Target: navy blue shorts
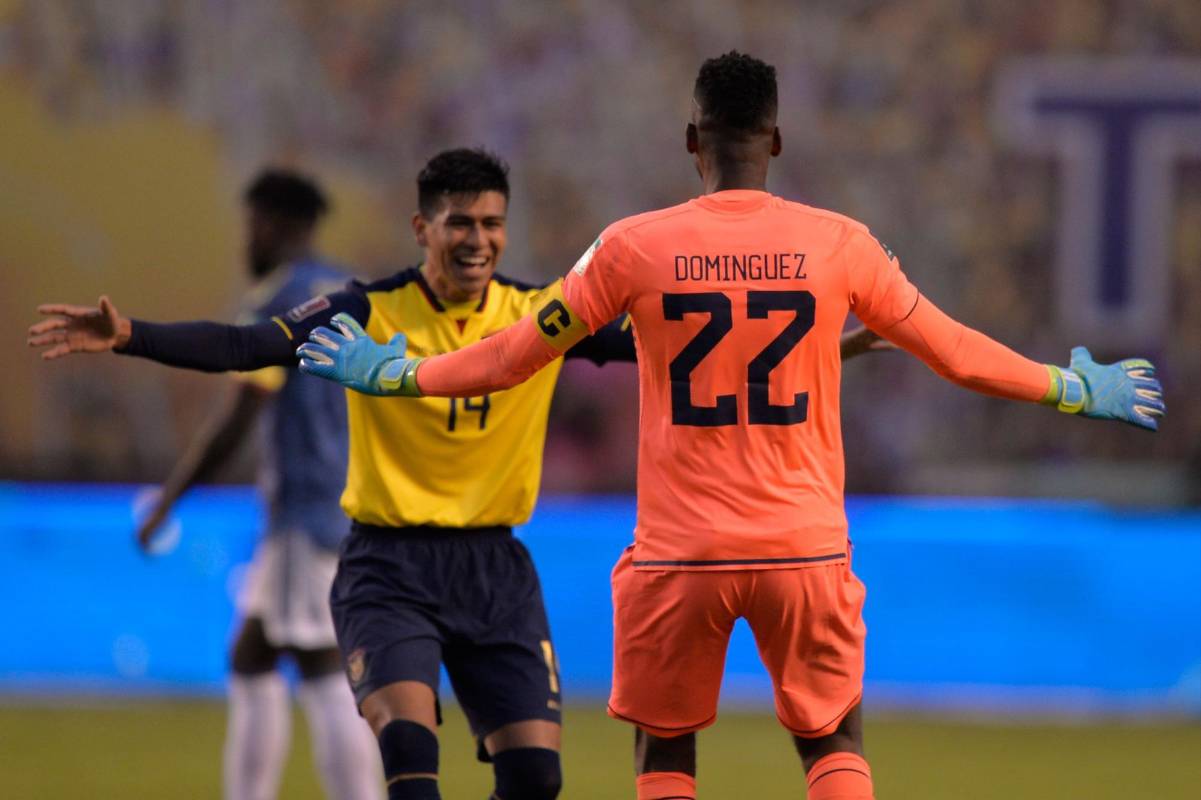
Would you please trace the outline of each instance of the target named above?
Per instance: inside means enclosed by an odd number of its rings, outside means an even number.
[[[559,678],[538,577],[528,551],[507,528],[382,528],[355,523],[351,534],[342,542],[337,574],[331,592],[331,607],[337,637],[357,703],[378,689],[398,681],[419,681],[438,691],[440,663],[445,666],[456,697],[465,712],[474,735],[481,739],[506,724],[527,720],[562,721]]]

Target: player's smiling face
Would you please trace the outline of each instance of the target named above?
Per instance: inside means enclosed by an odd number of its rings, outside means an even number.
[[[496,268],[506,243],[506,224],[507,200],[501,192],[485,191],[475,195],[449,195],[442,202],[437,213],[430,219],[419,213],[414,216],[413,223],[417,241],[423,247],[425,258],[424,275],[436,295],[441,299],[453,302],[465,302],[481,298]]]

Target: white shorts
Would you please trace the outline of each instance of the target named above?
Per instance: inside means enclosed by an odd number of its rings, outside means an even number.
[[[238,600],[238,609],[244,617],[256,617],[262,620],[267,640],[275,647],[289,647],[308,650],[337,647],[329,604],[330,589],[337,568],[338,554],[315,545],[309,537],[301,533],[284,531],[266,537],[258,544]]]

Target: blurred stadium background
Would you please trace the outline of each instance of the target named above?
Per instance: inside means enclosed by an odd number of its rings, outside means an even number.
[[[1195,798],[1201,795],[1201,363],[1201,5],[1191,0],[687,2],[436,3],[292,0],[0,0],[0,355],[6,374],[0,418],[0,782],[18,798],[215,796],[219,787],[223,665],[235,590],[258,523],[248,453],[225,487],[204,490],[179,508],[177,547],[156,561],[138,556],[131,540],[138,487],[161,480],[220,392],[223,380],[110,357],[41,365],[22,343],[39,301],[88,302],[107,291],[126,314],[153,319],[232,317],[243,285],[237,198],[246,179],[265,163],[295,165],[320,177],[336,201],[323,247],[362,276],[379,276],[419,260],[408,227],[420,164],[444,147],[484,144],[510,160],[514,188],[505,272],[529,280],[561,275],[609,220],[693,196],[699,189],[681,143],[691,84],[701,59],[737,46],[778,66],[785,151],[775,166],[773,191],[862,219],[897,252],[913,280],[949,312],[1039,360],[1065,362],[1070,345],[1087,342],[1099,360],[1145,354],[1160,364],[1170,415],[1160,435],[1075,420],[958,391],[904,356],[872,356],[846,369],[843,410],[857,567],[869,587],[868,744],[881,798]],[[631,530],[637,407],[633,370],[568,366],[551,417],[541,508],[524,534],[542,570],[568,692],[566,799],[629,796],[628,730],[600,715],[609,666],[607,572]],[[710,797],[799,797],[801,773],[775,720],[748,635],[731,646],[722,719],[702,737],[702,790]],[[488,780],[453,713],[446,738],[446,796],[484,796]],[[304,747],[295,750],[283,797],[319,796]]]

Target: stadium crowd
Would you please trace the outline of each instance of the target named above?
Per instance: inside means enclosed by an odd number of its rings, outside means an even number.
[[[784,151],[774,177],[775,192],[862,219],[895,250],[913,281],[954,316],[1037,358],[1062,363],[1075,340],[1056,323],[1053,279],[1060,190],[1054,160],[1013,151],[994,126],[993,89],[1001,65],[1026,55],[1201,55],[1201,5],[1177,0],[1055,0],[1043,3],[919,0],[903,3],[762,0],[676,4],[580,1],[551,4],[497,4],[476,0],[445,4],[301,0],[102,3],[37,0],[0,18],[0,76],[30,85],[64,125],[146,109],[166,109],[214,131],[235,175],[280,158],[310,168],[349,171],[374,187],[401,229],[413,210],[412,176],[426,157],[444,147],[483,144],[503,155],[513,166],[510,247],[501,271],[528,280],[562,275],[610,219],[689,198],[700,190],[682,145],[690,85],[697,62],[733,45],[761,55],[779,67]],[[1181,162],[1176,167],[1169,339],[1135,348],[1160,363],[1171,414],[1166,433],[1152,438],[1133,430],[1098,437],[1093,426],[956,391],[911,362],[884,356],[848,367],[844,405],[849,490],[879,492],[929,489],[931,479],[966,475],[981,458],[1020,468],[1075,456],[1117,462],[1136,454],[1180,475],[1201,470],[1201,406],[1184,393],[1201,381],[1201,164]],[[598,372],[575,366],[565,370],[551,421],[545,486],[565,491],[629,491],[633,485],[637,403],[633,370],[616,390],[599,391]],[[135,437],[95,435],[75,443],[107,463],[128,463],[120,449],[149,446]],[[366,275],[382,274],[417,254],[404,251],[353,265]],[[105,477],[144,480],[171,458],[175,445],[168,441],[146,470]],[[948,491],[1005,491],[1014,484],[948,483]],[[103,413],[126,415],[118,430],[134,430],[137,413],[117,406]],[[68,408],[71,415],[96,415],[83,397]],[[55,477],[94,477],[60,464]],[[1100,361],[1134,354],[1094,350]]]

